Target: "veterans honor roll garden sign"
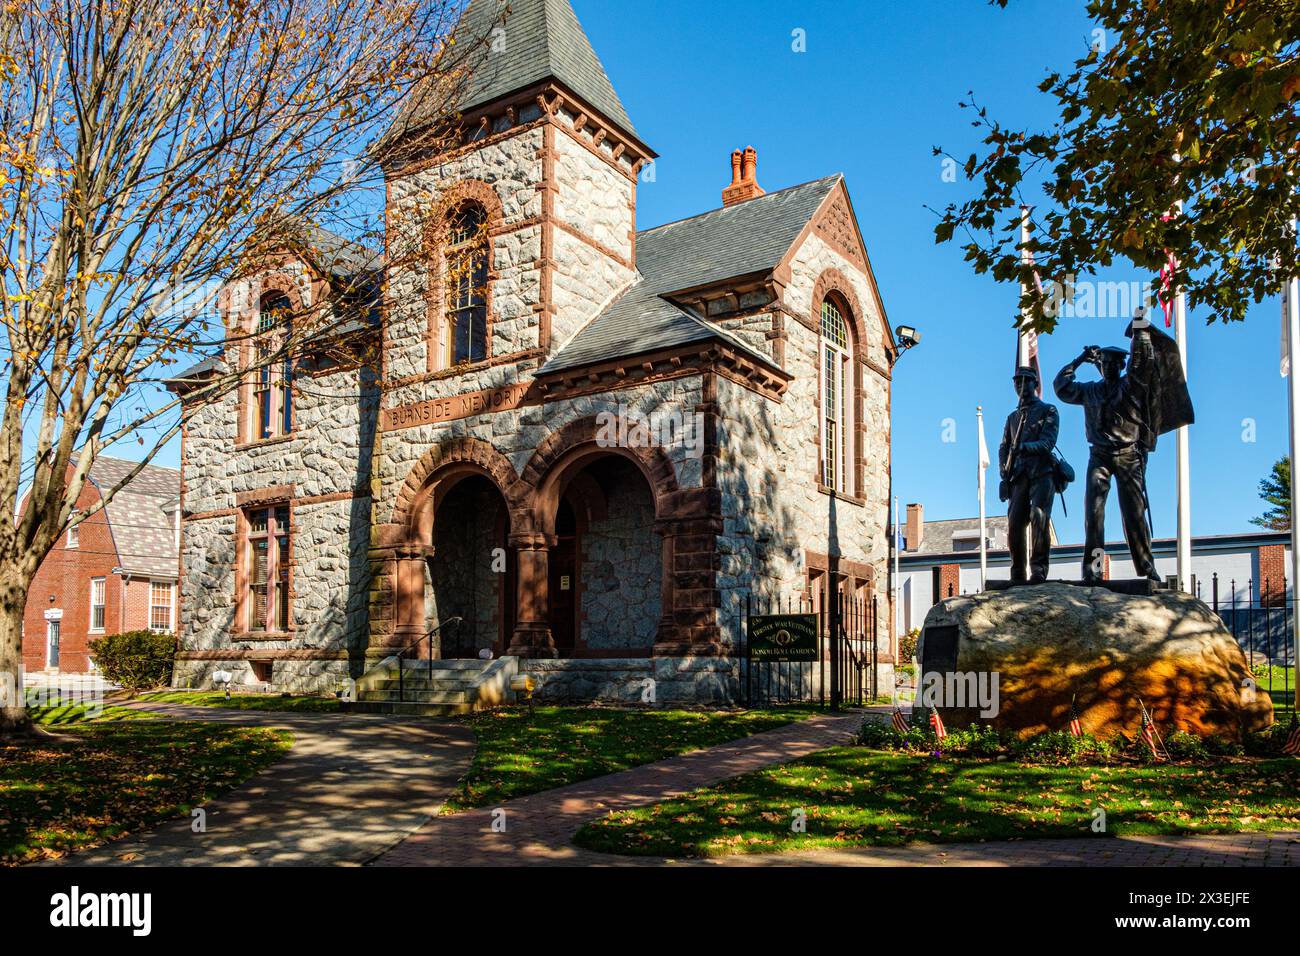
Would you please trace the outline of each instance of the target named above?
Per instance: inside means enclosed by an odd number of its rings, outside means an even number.
[[[749,653],[750,659],[772,661],[815,661],[818,657],[818,616],[814,614],[780,614],[776,615],[755,615],[750,618],[748,626]]]

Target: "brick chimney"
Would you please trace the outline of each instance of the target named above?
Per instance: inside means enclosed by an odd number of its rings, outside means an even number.
[[[756,181],[757,152],[751,145],[743,151],[738,150],[734,151],[731,158],[733,182],[723,190],[722,197],[724,207],[728,207],[766,194]]]
[[[922,545],[924,524],[923,513],[923,505],[918,503],[909,503],[906,507],[905,544],[905,550],[911,552],[919,551]]]

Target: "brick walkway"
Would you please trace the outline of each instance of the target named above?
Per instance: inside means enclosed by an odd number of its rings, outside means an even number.
[[[1136,836],[941,844],[910,844],[906,846],[727,856],[718,858],[673,860],[606,855],[571,846],[570,839],[583,824],[610,811],[643,806],[774,764],[790,761],[849,740],[862,720],[862,716],[823,716],[695,753],[506,802],[495,818],[505,824],[504,832],[493,831],[493,807],[434,819],[374,863],[386,866],[529,866],[544,865],[599,866],[993,866],[1300,866],[1300,833],[1257,833],[1205,836]]]
[[[377,861],[377,865],[406,866],[637,865],[650,861],[604,855],[572,847],[569,839],[585,822],[608,811],[643,806],[770,765],[787,762],[850,740],[862,724],[862,714],[833,716],[823,715],[730,743],[587,781],[502,803],[504,832],[493,831],[494,808],[487,808],[434,819]]]

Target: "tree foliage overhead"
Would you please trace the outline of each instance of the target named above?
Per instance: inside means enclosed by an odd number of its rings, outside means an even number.
[[[1251,519],[1252,523],[1261,527],[1277,531],[1290,530],[1292,517],[1291,484],[1291,462],[1289,456],[1277,461],[1273,466],[1269,475],[1260,481],[1260,497],[1272,507],[1261,516]]]
[[[983,187],[977,196],[947,207],[935,229],[938,243],[962,238],[966,258],[978,272],[1027,286],[1021,305],[1038,331],[1051,331],[1056,322],[1049,281],[1036,290],[1031,268],[1022,263],[1019,226],[1022,205],[1033,206],[1031,248],[1041,277],[1065,285],[1067,277],[1090,275],[1122,258],[1155,277],[1173,254],[1177,262],[1171,284],[1186,291],[1189,308],[1205,307],[1219,321],[1241,320],[1250,305],[1280,291],[1284,276],[1300,272],[1291,220],[1300,215],[1300,118],[1300,0],[1088,0],[1087,11],[1097,27],[1069,72],[1048,74],[1039,89],[1055,99],[1060,119],[1048,130],[1021,130],[1002,125],[972,100],[961,105],[976,112],[973,125],[983,131],[982,149],[964,160],[965,174]],[[1182,202],[1182,215],[1169,215]]]

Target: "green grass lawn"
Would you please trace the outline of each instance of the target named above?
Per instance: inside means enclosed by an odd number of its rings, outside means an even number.
[[[136,698],[144,702],[227,708],[239,710],[305,712],[340,712],[340,701],[335,698],[311,696],[287,696],[267,694],[232,694],[228,700],[222,691],[164,691],[145,693]]]
[[[806,718],[817,711],[805,708],[720,712],[539,706],[530,714],[526,707],[517,707],[463,717],[478,737],[478,749],[460,790],[443,809],[449,812],[496,804],[509,799],[600,776],[740,738]]]
[[[61,739],[0,738],[0,863],[12,865],[60,855],[72,850],[96,846],[123,835],[187,814],[189,810],[236,786],[287,752],[292,737],[285,731],[144,719],[79,720],[71,712],[64,714],[57,731]]]
[[[43,726],[60,727],[92,720],[107,721],[129,720],[154,717],[155,715],[110,705],[64,702],[56,699],[37,705],[28,704],[28,715],[33,722]]]
[[[946,759],[842,746],[639,810],[613,813],[582,828],[574,840],[580,846],[605,852],[675,857],[899,844],[914,841],[944,842],[1073,836],[1092,837],[1093,810],[1105,809],[1107,835],[1232,832],[1300,829],[1300,762],[1294,759],[1236,760],[1194,765],[1037,765],[969,759]],[[796,809],[806,814],[806,833],[793,833],[791,828]]]

